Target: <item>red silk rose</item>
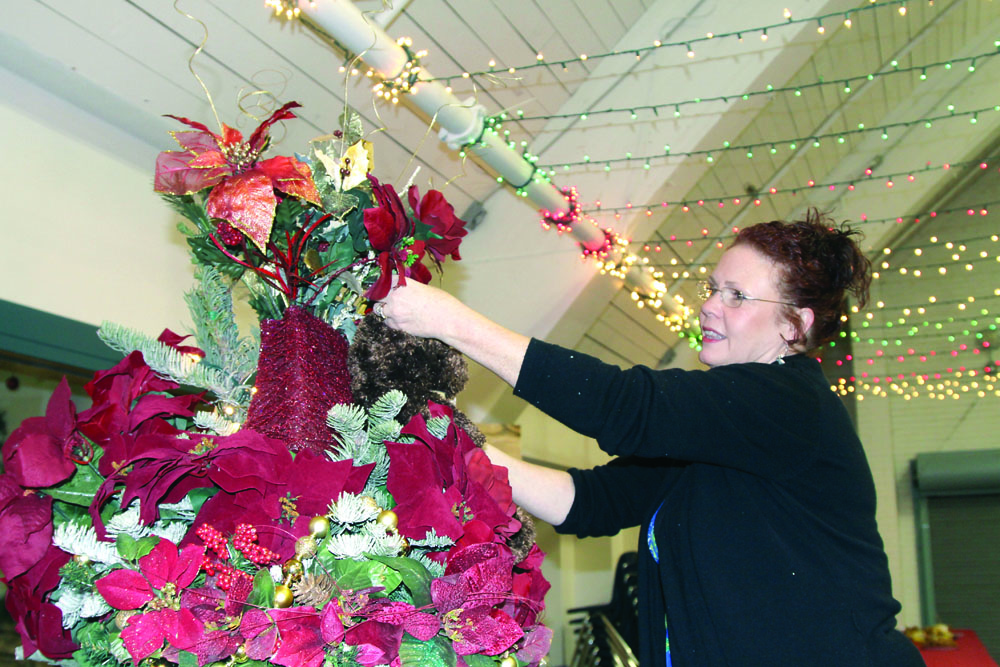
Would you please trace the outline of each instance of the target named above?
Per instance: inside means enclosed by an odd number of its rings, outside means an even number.
[[[441,192],[431,189],[421,199],[416,186],[411,186],[408,192],[408,199],[415,216],[423,223],[429,225],[434,236],[426,239],[425,243],[436,263],[440,264],[449,256],[456,260],[461,259],[458,249],[462,238],[468,233],[465,227],[466,223],[455,215],[454,209]]]

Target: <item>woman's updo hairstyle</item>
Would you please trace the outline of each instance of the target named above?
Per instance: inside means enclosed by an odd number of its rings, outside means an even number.
[[[808,332],[802,332],[801,320],[791,307],[784,307],[784,315],[800,334],[793,340],[787,341],[790,345],[803,344],[808,351],[834,339],[842,328],[841,318],[846,312],[845,292],[853,295],[860,309],[867,303],[871,277],[871,264],[854,239],[861,233],[843,224],[838,228],[832,220],[815,209],[809,209],[805,220],[792,222],[775,221],[753,225],[741,230],[732,245],[748,245],[773,261],[781,271],[780,297],[801,308],[810,308],[814,314],[814,321]]]

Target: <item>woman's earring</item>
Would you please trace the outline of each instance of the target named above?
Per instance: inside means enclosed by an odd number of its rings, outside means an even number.
[[[783,339],[783,343],[784,343],[782,351],[779,354],[775,362],[780,365],[784,365],[785,363],[784,358],[787,354],[789,350],[788,342]]]

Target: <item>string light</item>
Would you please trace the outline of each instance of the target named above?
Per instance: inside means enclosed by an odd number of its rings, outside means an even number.
[[[583,62],[623,56],[632,56],[637,57],[664,47],[689,47],[705,41],[733,37],[742,43],[742,34],[760,32],[762,40],[766,41],[767,31],[803,23],[821,22],[826,19],[837,19],[842,16],[848,17],[881,8],[903,5],[906,0],[888,0],[853,9],[846,13],[841,11],[800,19],[788,17],[782,22],[722,33],[708,32],[705,37],[675,42],[666,42],[659,40],[654,40],[651,45],[630,47],[597,54],[588,54],[586,58],[577,57],[554,61],[545,61],[541,53],[536,54],[536,62],[518,66],[512,66],[507,69],[512,74],[521,71],[552,65],[564,67]],[[473,77],[488,77],[495,76],[495,71],[492,66],[487,69],[468,73]],[[450,75],[428,80],[441,81],[448,84],[459,75]]]
[[[757,194],[756,198],[786,194],[796,194],[805,189],[824,189],[831,190],[845,186],[852,191],[856,184],[867,182],[885,182],[898,178],[904,178],[909,182],[915,182],[917,174],[938,171],[943,171],[971,166],[981,166],[982,162],[977,160],[956,163],[946,163],[936,166],[928,162],[921,168],[881,175],[876,175],[868,168],[862,178],[822,183],[814,182],[813,188],[807,188],[806,185],[781,188],[773,186]],[[661,202],[637,204],[633,203],[610,207],[584,208],[583,213],[588,214],[601,212],[606,213],[613,213],[630,210],[633,206],[652,207],[661,206],[665,207],[676,206],[688,213],[690,200],[667,200]],[[698,200],[703,205],[707,203],[725,203],[740,197],[746,193],[739,193],[708,197]],[[862,216],[862,221],[867,221],[867,216]],[[915,177],[911,181],[910,176]]]
[[[400,95],[411,92],[419,79],[419,72],[421,71],[420,60],[428,54],[424,49],[415,53],[411,50],[412,44],[412,39],[408,37],[400,37],[396,42],[404,51],[407,57],[400,71],[395,77],[383,79],[373,86],[373,92],[378,97],[394,104],[398,103]],[[369,70],[366,74],[370,77],[374,77],[374,70]]]
[[[811,142],[814,147],[820,147],[823,141],[833,139],[843,144],[848,137],[880,132],[882,140],[888,140],[890,130],[899,129],[907,129],[914,126],[932,124],[937,122],[965,118],[978,118],[979,114],[1000,110],[999,106],[993,106],[964,111],[949,109],[948,113],[934,116],[870,127],[864,126],[843,131],[785,139],[771,140],[739,145],[732,145],[727,141],[720,147],[688,151],[675,151],[668,154],[657,153],[636,157],[632,156],[598,159],[593,160],[604,165],[625,163],[635,159],[666,160],[672,158],[697,157],[705,157],[707,162],[714,162],[716,154],[732,151],[739,151],[751,158],[754,149],[769,149],[778,145],[788,144],[791,151],[796,149],[799,143]],[[550,170],[560,167],[564,170],[575,167],[588,166],[592,160],[586,157],[582,160],[541,164],[540,168]],[[849,93],[850,89],[845,82],[845,93]]]
[[[802,91],[825,86],[836,86],[844,84],[844,80],[822,80],[796,85],[776,87],[771,84],[760,90],[667,102],[656,104],[631,106],[627,108],[615,107],[587,111],[590,116],[609,114],[628,113],[635,116],[638,111],[651,111],[656,116],[663,110],[673,108],[679,111],[681,107],[693,105],[715,103],[727,103],[732,100],[739,99],[746,101],[758,96],[768,96],[778,93],[791,93],[798,97],[802,97]],[[920,80],[926,80],[928,70],[942,68],[950,70],[952,65],[967,62],[971,63],[975,60],[994,57],[1000,55],[997,50],[963,58],[927,63],[904,68],[899,67],[872,73],[866,76],[854,77],[846,82],[857,79],[869,81],[902,73],[921,72]],[[549,120],[578,117],[579,113],[535,114],[522,114],[517,120]]]

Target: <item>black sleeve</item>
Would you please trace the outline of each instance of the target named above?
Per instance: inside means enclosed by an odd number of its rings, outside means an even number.
[[[770,477],[793,475],[810,459],[816,430],[824,427],[821,402],[831,394],[814,360],[801,357],[782,365],[751,363],[720,366],[707,371],[655,370],[642,366],[624,370],[581,353],[532,339],[514,393],[577,432],[596,439],[603,450],[614,456],[666,457],[731,467]]]
[[[571,468],[569,472],[574,481],[575,491],[574,502],[565,521],[555,528],[557,532],[585,537],[608,536],[616,534],[623,529],[640,524],[648,519],[685,464],[667,459],[644,459],[636,457],[616,459],[605,465],[586,470]]]

